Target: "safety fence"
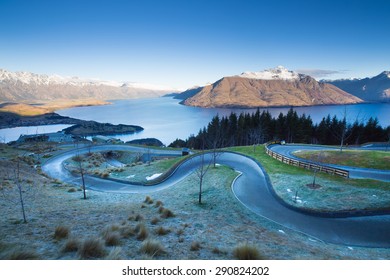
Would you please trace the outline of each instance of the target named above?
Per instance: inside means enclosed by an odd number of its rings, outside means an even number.
[[[321,172],[327,173],[328,174],[337,175],[345,178],[349,178],[349,171],[343,169],[326,166],[315,163],[308,162],[302,161],[295,159],[290,158],[275,152],[269,149],[268,146],[276,144],[280,144],[280,142],[276,141],[272,141],[274,142],[269,142],[265,145],[266,153],[270,156],[284,163],[295,166],[311,170],[315,170]]]

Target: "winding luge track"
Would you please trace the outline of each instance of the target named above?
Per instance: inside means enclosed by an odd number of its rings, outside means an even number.
[[[290,208],[279,202],[274,195],[268,176],[259,164],[253,159],[237,153],[224,152],[218,156],[217,160],[219,164],[227,165],[241,173],[232,186],[233,191],[238,200],[249,209],[257,214],[283,226],[303,233],[314,238],[327,242],[346,245],[370,247],[383,247],[390,248],[390,215],[353,216],[340,218],[322,217],[308,213],[303,213]],[[158,191],[173,185],[192,173],[201,163],[201,156],[195,156],[189,160],[185,161],[176,169],[174,173],[163,182],[153,186],[141,186],[128,183],[111,181],[89,176],[85,177],[87,187],[92,190],[106,192],[129,193],[148,193]],[[66,182],[80,185],[80,178],[74,176],[63,167],[63,161],[77,154],[87,153],[89,151],[96,152],[108,150],[123,150],[141,152],[147,150],[142,148],[129,146],[107,145],[72,150],[56,156],[47,161],[42,167],[43,171],[49,176]],[[179,151],[153,150],[153,154],[165,154],[178,155]],[[213,154],[205,154],[205,161],[211,160]]]

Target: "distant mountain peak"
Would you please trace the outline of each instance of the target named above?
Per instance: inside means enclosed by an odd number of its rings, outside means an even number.
[[[297,80],[300,78],[300,74],[296,72],[288,70],[288,69],[283,66],[277,66],[277,67],[257,72],[244,72],[241,74],[236,76],[250,79],[269,80]]]

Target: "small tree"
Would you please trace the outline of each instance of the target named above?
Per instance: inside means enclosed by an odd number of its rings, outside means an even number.
[[[20,175],[20,162],[18,157],[12,178],[14,182],[16,189],[14,193],[12,188],[8,188],[4,186],[1,188],[4,199],[16,205],[19,204],[21,208],[22,215],[24,223],[27,223],[26,210],[26,198],[32,194],[33,187],[31,181],[22,179]]]
[[[318,164],[321,163],[323,156],[323,155],[322,151],[320,151],[317,157],[313,153],[312,160],[312,161]],[[320,171],[316,168],[314,168],[313,173],[313,180],[311,185],[313,189],[314,188],[316,187],[316,177],[318,171]]]
[[[210,161],[207,163],[206,164],[205,158],[205,154],[202,150],[202,154],[200,155],[201,159],[201,163],[198,169],[196,169],[196,174],[199,180],[199,192],[198,201],[200,205],[202,202],[202,190],[204,178],[208,171],[210,167],[212,162]]]
[[[81,177],[82,185],[83,195],[83,199],[87,199],[86,192],[86,188],[84,174],[85,176],[85,171],[83,167],[83,160],[79,153],[77,151],[76,157],[74,159],[78,164],[79,172]]]

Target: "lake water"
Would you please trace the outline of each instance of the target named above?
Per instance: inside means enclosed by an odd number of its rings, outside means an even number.
[[[57,132],[71,126],[72,125],[46,125],[42,126],[29,126],[12,128],[0,129],[0,142],[5,143],[17,140],[20,136],[21,135],[38,134],[47,133]]]
[[[114,124],[126,124],[141,125],[145,130],[137,134],[116,136],[125,141],[141,138],[156,138],[161,140],[164,144],[168,145],[177,138],[185,139],[192,134],[197,134],[200,129],[207,125],[210,120],[217,114],[221,116],[228,115],[233,111],[237,113],[244,112],[253,112],[257,109],[225,109],[188,107],[178,104],[179,101],[169,97],[164,97],[160,98],[127,100],[119,100],[113,101],[111,105],[87,107],[79,107],[57,111],[60,115],[87,120],[94,120],[100,122],[106,122]],[[386,126],[390,125],[390,103],[384,103],[380,104],[333,105],[325,106],[301,107],[293,108],[300,114],[304,113],[311,116],[314,122],[319,122],[323,117],[329,115],[338,115],[341,119],[346,109],[347,115],[348,122],[354,122],[356,118],[362,121],[367,121],[369,117],[377,117],[382,126]],[[290,108],[268,108],[269,112],[276,118],[280,112],[286,113]],[[0,138],[3,134],[2,129],[0,131]],[[34,128],[29,130],[34,133]],[[8,135],[5,139],[9,139]]]

